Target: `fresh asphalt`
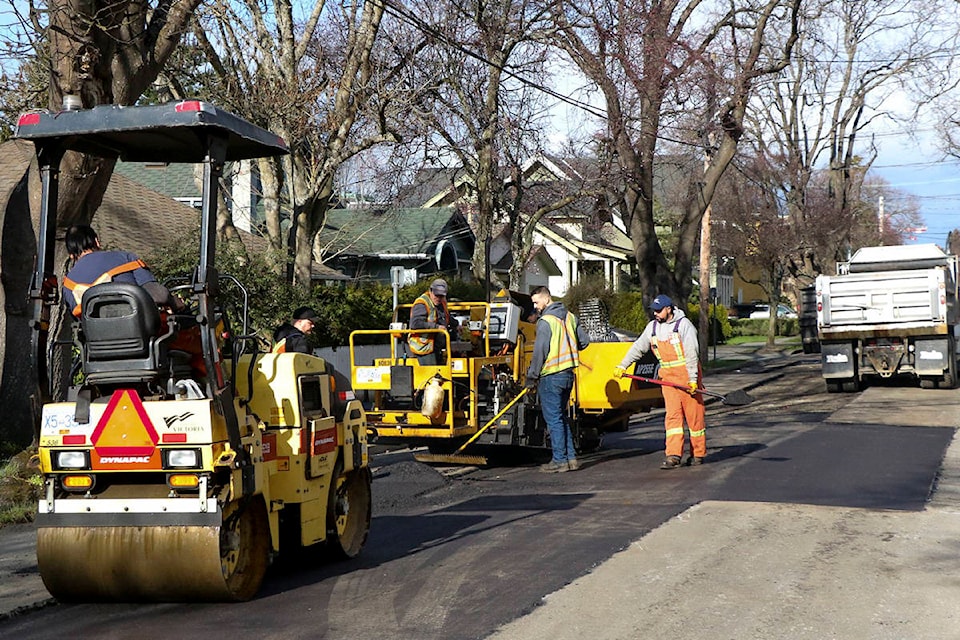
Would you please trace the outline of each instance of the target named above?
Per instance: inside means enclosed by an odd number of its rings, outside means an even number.
[[[960,449],[954,441],[946,450],[933,498],[926,504],[900,505],[906,512],[872,509],[870,483],[864,485],[862,505],[758,503],[755,491],[751,502],[707,501],[691,507],[570,584],[545,597],[540,607],[502,627],[493,638],[651,638],[695,635],[722,638],[955,638],[960,583],[955,579],[960,558],[956,535],[960,529]],[[33,526],[21,525],[0,529],[0,636],[4,620],[53,603],[43,587],[36,566]],[[721,347],[720,359],[743,359],[745,370],[758,358],[771,364],[755,375],[708,374],[707,386],[724,394],[734,390],[728,380],[748,389],[781,374],[776,363],[786,360],[779,351],[765,352],[753,345],[739,348]],[[861,406],[835,418],[839,429],[859,421],[882,425],[883,407]],[[820,455],[831,444],[818,439],[795,455]],[[774,470],[760,483],[772,485],[785,480]],[[822,482],[844,482],[845,472]],[[764,454],[774,460],[777,452],[769,449]]]

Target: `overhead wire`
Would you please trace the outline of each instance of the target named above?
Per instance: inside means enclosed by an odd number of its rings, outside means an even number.
[[[499,65],[454,39],[392,0],[380,0],[384,7],[385,12],[471,58],[495,68],[524,85],[531,87],[560,102],[576,108],[592,116],[602,120],[607,118],[606,111],[548,87],[504,65]],[[932,162],[901,163],[880,165],[872,165],[876,169],[886,169],[929,166],[937,166],[951,163],[948,161]],[[703,144],[662,135],[661,131],[657,139],[679,145],[700,148]],[[892,137],[917,134],[934,129],[923,130],[879,132],[871,135],[875,137]],[[888,60],[878,59],[872,60],[858,59],[851,62],[858,64],[875,64],[896,62],[892,58]],[[948,196],[925,196],[910,194],[923,200],[938,199],[948,200]],[[847,64],[847,61],[815,60],[807,59],[808,62],[832,64],[836,62]],[[930,59],[951,57],[955,54],[944,53],[939,56],[931,54]],[[684,128],[677,127],[681,132]]]
[[[495,68],[514,79],[530,87],[538,90],[562,102],[580,109],[598,118],[607,118],[606,113],[589,104],[558,92],[519,73],[512,70],[506,66],[497,64],[487,58],[483,55],[465,46],[460,42],[453,39],[418,16],[397,5],[393,0],[380,0],[386,12],[399,19],[404,21],[446,45],[478,61]]]

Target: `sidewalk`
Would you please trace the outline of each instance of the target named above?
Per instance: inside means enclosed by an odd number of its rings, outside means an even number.
[[[921,513],[793,504],[706,501],[686,510],[566,587],[545,597],[540,607],[496,631],[489,640],[583,640],[631,640],[635,638],[719,638],[733,640],[791,639],[934,640],[960,637],[960,582],[955,578],[960,572],[960,437],[956,431],[943,459],[932,498]],[[903,402],[906,389],[876,397],[862,396],[833,416],[835,422],[882,422],[891,402]],[[960,389],[945,397],[942,407],[913,415],[913,426],[957,429]],[[706,374],[706,383],[720,389],[732,376]],[[735,357],[753,346],[731,347],[722,357]]]

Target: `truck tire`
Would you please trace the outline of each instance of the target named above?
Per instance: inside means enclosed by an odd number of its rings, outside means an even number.
[[[940,384],[940,388],[945,389],[952,389],[956,387],[956,374],[952,372],[947,372],[949,373],[945,373]]]
[[[956,387],[957,383],[957,362],[955,354],[955,345],[954,340],[951,336],[948,340],[948,351],[951,357],[950,357],[947,369],[940,383],[940,388],[947,389],[952,389]]]
[[[827,380],[826,383],[827,393],[841,393],[841,383],[837,381]]]
[[[935,388],[935,382],[932,378],[920,378],[920,387],[923,389],[931,389]]]
[[[860,391],[860,384],[859,380],[854,379],[852,380],[847,380],[842,382],[841,386],[843,393],[855,393]]]

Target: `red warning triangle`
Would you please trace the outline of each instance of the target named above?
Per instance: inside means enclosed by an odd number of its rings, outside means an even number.
[[[135,390],[117,390],[113,394],[91,437],[92,443],[100,456],[147,456],[152,454],[159,439],[156,431],[146,412],[140,397]]]

